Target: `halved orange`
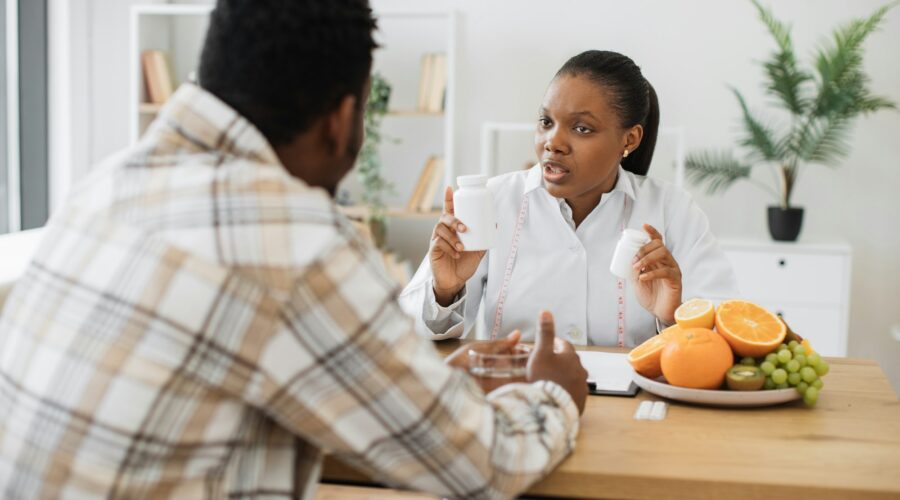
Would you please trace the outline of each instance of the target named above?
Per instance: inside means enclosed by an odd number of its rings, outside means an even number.
[[[627,359],[636,372],[650,379],[654,379],[662,375],[660,360],[662,350],[675,332],[681,328],[677,325],[673,325],[634,348],[629,353]]]
[[[683,328],[701,328],[712,329],[715,324],[715,307],[711,301],[704,299],[695,298],[685,302],[677,308],[674,314],[674,318],[677,324]]]
[[[729,344],[737,355],[741,357],[761,357],[773,351],[785,338],[787,330],[783,322],[774,314],[762,307],[749,301],[739,300],[731,300],[723,302],[718,306],[715,317],[716,330]]]

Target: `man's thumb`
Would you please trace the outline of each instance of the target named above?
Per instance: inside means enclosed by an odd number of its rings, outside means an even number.
[[[541,351],[546,350],[552,352],[554,348],[555,330],[554,320],[552,314],[548,311],[545,310],[540,312],[538,320],[538,331],[535,340],[535,351]]]

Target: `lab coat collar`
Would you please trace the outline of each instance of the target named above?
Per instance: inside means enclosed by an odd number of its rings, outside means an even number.
[[[618,169],[617,183],[614,187],[612,192],[621,191],[633,201],[635,197],[635,193],[633,185],[633,178],[631,173],[624,170],[621,164]]]
[[[635,196],[631,174],[623,169],[620,164],[618,168],[617,182],[612,191],[612,192],[621,191],[633,201]],[[537,164],[529,170],[524,187],[523,194],[527,194],[536,189],[545,187],[544,186],[541,164]]]

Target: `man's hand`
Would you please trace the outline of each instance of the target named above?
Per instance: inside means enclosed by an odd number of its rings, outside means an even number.
[[[588,392],[587,381],[588,374],[571,344],[564,340],[555,338],[555,329],[553,317],[548,311],[541,311],[539,318],[539,330],[536,336],[535,348],[528,363],[527,378],[529,382],[544,380],[552,381],[560,385],[569,393],[579,410],[579,414],[583,413]]]

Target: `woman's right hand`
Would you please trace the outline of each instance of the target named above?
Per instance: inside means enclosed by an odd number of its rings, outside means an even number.
[[[453,202],[453,190],[449,185],[445,190],[443,214],[433,230],[429,252],[430,260],[433,276],[433,285],[434,293],[438,303],[442,306],[449,306],[468,280],[473,276],[486,251],[466,251],[458,236],[457,232],[464,232],[468,229],[455,217]]]

